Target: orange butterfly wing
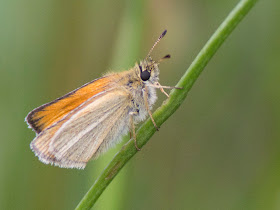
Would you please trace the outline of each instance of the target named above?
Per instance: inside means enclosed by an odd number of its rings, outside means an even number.
[[[114,81],[112,84],[112,78],[110,75],[95,80],[90,82],[75,90],[49,103],[43,105],[37,108],[32,111],[27,115],[26,120],[30,127],[38,134],[47,128],[60,120],[69,113],[91,97],[106,90],[107,89],[113,87]]]

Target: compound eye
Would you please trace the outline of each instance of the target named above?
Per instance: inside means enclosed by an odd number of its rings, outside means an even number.
[[[146,70],[142,72],[141,73],[141,78],[144,82],[145,81],[149,80],[150,76],[151,76],[149,72]]]

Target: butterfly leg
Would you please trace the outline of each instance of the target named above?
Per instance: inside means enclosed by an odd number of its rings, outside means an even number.
[[[130,121],[131,125],[130,138],[131,136],[131,132],[134,140],[135,147],[139,152],[141,150],[137,145],[136,137],[135,128],[134,122],[133,115],[137,113],[132,112],[128,113],[130,114]]]
[[[164,93],[169,99],[169,94],[168,94],[164,91],[164,87],[166,89],[183,89],[179,87],[166,86],[162,86],[159,82],[156,83],[152,85],[150,84],[148,85],[156,88],[159,88],[163,94]]]
[[[169,99],[169,94],[165,92],[162,86],[160,84],[159,88],[162,93],[164,93]],[[159,84],[159,83],[158,82],[158,84]]]
[[[184,88],[173,86],[162,86],[158,81],[155,85],[156,88],[160,88],[171,89],[182,89]]]
[[[143,91],[144,100],[145,106],[151,119],[153,123],[155,128],[156,128],[157,131],[159,131],[159,129],[154,120],[150,109],[148,103],[148,93],[147,86],[145,86],[145,89]]]

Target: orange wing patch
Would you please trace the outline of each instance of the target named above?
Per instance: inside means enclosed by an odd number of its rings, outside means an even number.
[[[43,105],[37,108],[30,112],[26,118],[26,120],[30,126],[34,129],[34,130],[38,135],[42,131],[60,120],[71,111],[76,108],[91,97],[99,93],[112,86],[110,76],[106,76],[86,84],[83,86],[55,100],[49,103]]]

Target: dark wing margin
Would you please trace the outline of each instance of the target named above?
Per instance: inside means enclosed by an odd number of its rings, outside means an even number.
[[[107,76],[94,80],[71,92],[59,98],[58,98],[51,102],[45,104],[31,111],[27,116],[25,120],[30,127],[38,134],[47,128],[60,120],[69,113],[91,97],[104,91],[112,86],[111,80],[111,76]]]

